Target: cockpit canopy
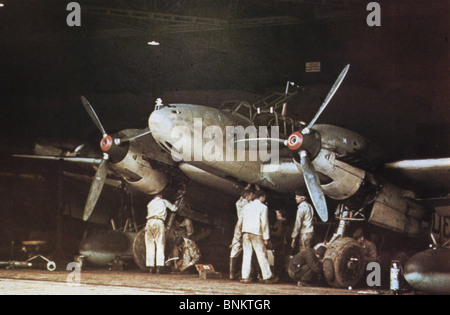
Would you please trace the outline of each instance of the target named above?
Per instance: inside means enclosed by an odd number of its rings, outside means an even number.
[[[252,105],[245,101],[233,100],[229,101],[227,101],[223,102],[219,109],[225,112],[228,112],[239,116],[251,122],[253,118],[254,111]]]
[[[301,122],[297,122],[286,116],[286,109],[287,99],[296,94],[295,93],[287,94],[276,93],[252,105],[246,101],[234,100],[223,102],[219,109],[225,112],[227,112],[245,119],[257,126],[279,126],[280,134],[287,136],[293,132],[302,128]]]

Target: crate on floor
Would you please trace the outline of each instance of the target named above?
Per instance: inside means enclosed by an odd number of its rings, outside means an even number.
[[[199,273],[199,278],[202,279],[220,279],[222,278],[222,274],[218,272],[216,272],[212,264],[198,264],[197,263],[196,268]]]

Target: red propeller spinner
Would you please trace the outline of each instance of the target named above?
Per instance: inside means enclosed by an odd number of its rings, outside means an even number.
[[[288,139],[287,144],[289,149],[293,151],[298,151],[302,145],[303,143],[303,135],[299,132],[293,132]]]
[[[107,135],[101,140],[100,145],[100,146],[103,152],[108,152],[111,148],[113,144],[113,138],[111,136]]]

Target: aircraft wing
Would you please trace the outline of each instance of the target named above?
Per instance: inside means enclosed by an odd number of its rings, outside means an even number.
[[[446,197],[450,197],[450,158],[441,158],[437,159],[407,160],[393,162],[384,165],[387,177],[391,180],[416,191],[421,192],[421,198]]]
[[[15,154],[14,157],[26,158],[33,159],[46,160],[59,161],[63,161],[75,163],[80,163],[87,164],[98,165],[100,164],[102,160],[101,159],[93,158],[77,157],[59,156],[55,156],[33,155],[23,155]]]

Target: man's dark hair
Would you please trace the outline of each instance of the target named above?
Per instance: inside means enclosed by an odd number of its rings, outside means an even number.
[[[365,233],[364,233],[363,229],[359,228],[358,229],[357,228],[353,234],[353,239],[358,240],[362,237],[365,237]]]
[[[262,197],[266,197],[266,193],[264,191],[260,190],[256,190],[254,193],[255,200],[256,199],[258,199]]]
[[[253,193],[252,190],[248,189],[246,189],[242,191],[241,196],[243,198],[245,198],[252,193]]]
[[[278,211],[281,215],[282,217],[287,218],[287,211],[284,209],[276,209],[276,211]]]
[[[318,255],[320,259],[323,259],[324,256],[326,251],[326,247],[325,246],[321,246],[315,250],[316,255]]]
[[[304,198],[306,202],[307,201],[310,200],[308,198],[308,194],[300,193],[296,193],[295,196],[300,196]]]

